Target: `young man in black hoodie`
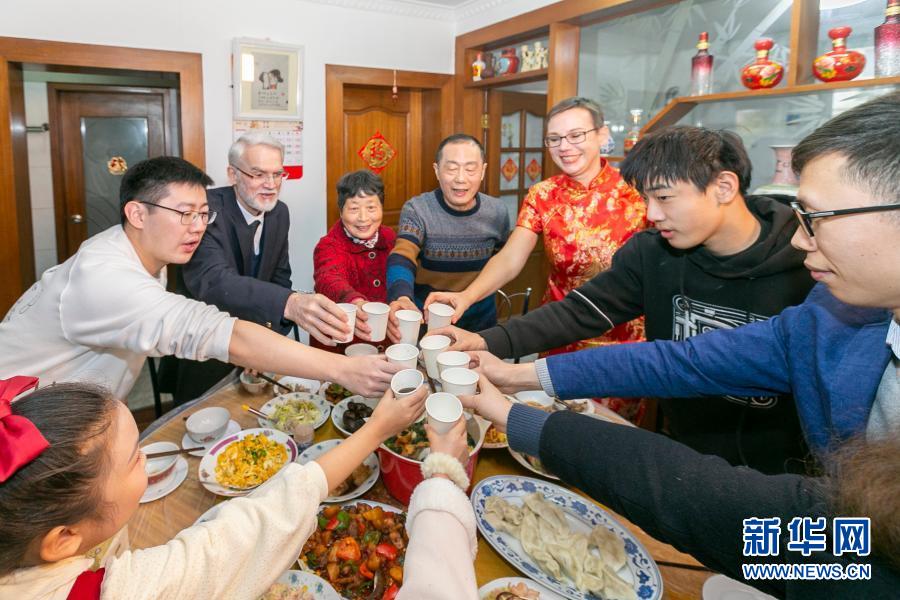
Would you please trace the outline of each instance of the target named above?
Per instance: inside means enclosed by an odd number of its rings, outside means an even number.
[[[602,333],[616,325],[645,314],[647,340],[681,340],[714,329],[731,328],[774,316],[785,308],[802,302],[814,283],[803,265],[804,255],[789,244],[798,224],[790,208],[773,198],[747,195],[752,165],[737,134],[694,127],[674,127],[643,137],[621,165],[621,175],[643,195],[648,204],[648,217],[657,228],[635,234],[614,256],[611,267],[560,300],[477,334],[448,327],[455,340],[454,350],[488,350],[499,357],[516,357],[547,350]],[[796,411],[791,397],[667,399],[659,401],[671,436],[700,452],[719,455],[735,465],[745,464],[768,474],[803,470],[806,451]]]

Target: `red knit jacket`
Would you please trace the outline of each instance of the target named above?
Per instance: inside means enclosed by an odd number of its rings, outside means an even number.
[[[396,234],[391,228],[384,226],[379,227],[379,239],[375,247],[371,250],[363,245],[354,243],[344,232],[342,223],[339,219],[324,237],[320,239],[314,250],[314,271],[315,291],[326,296],[335,302],[351,302],[357,299],[385,302],[387,297],[386,282],[386,265],[388,256],[394,246]]]

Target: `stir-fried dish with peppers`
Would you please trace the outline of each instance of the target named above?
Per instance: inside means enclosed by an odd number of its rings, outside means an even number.
[[[408,539],[405,528],[405,514],[385,511],[382,507],[361,503],[350,506],[327,506],[319,512],[317,529],[304,545],[300,559],[319,576],[325,579],[343,596],[352,600],[367,598],[372,594],[376,571],[381,571],[378,599],[391,600],[396,596],[403,581],[403,565]]]
[[[395,436],[387,439],[384,443],[387,448],[396,453],[406,458],[410,458],[414,460],[423,460],[428,454],[424,451],[429,448],[429,444],[425,430],[425,421],[420,421],[415,423]],[[467,434],[467,441],[470,452],[475,446],[475,442],[471,435]]]

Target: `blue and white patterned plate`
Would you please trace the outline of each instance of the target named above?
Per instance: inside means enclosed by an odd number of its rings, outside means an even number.
[[[340,496],[329,496],[323,501],[329,503],[341,503],[351,499],[356,498],[362,495],[374,486],[380,475],[380,465],[377,457],[375,453],[371,453],[363,462],[370,470],[369,476],[357,487]],[[303,451],[297,458],[296,462],[303,464],[315,459],[340,444],[344,440],[338,439],[332,439],[315,444]]]
[[[289,586],[294,590],[302,590],[305,585],[307,593],[312,595],[315,600],[341,600],[341,596],[336,591],[327,581],[310,572],[295,570],[288,570],[280,576],[273,585],[282,584]]]
[[[571,600],[598,600],[598,596],[578,590],[570,579],[559,580],[544,572],[523,549],[519,540],[507,533],[495,530],[485,518],[485,502],[489,496],[498,496],[515,505],[522,506],[523,497],[531,493],[538,492],[547,500],[556,504],[566,513],[571,527],[576,531],[589,532],[595,525],[603,525],[624,540],[627,557],[626,565],[617,574],[625,580],[633,583],[637,597],[643,600],[655,600],[662,597],[663,584],[660,572],[649,553],[632,534],[605,511],[586,499],[549,482],[527,477],[501,475],[485,478],[476,484],[471,495],[471,500],[480,532],[495,550],[519,570],[542,585]]]
[[[258,410],[263,413],[269,415],[273,414],[278,405],[284,404],[290,401],[302,401],[314,403],[319,412],[318,416],[315,421],[311,424],[314,429],[318,428],[328,420],[331,408],[331,404],[322,396],[315,394],[304,392],[294,392],[292,393],[282,394],[265,403]],[[260,427],[274,427],[274,423],[269,420],[258,416],[257,420]]]

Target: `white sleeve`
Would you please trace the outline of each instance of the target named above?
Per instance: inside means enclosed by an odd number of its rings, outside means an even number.
[[[418,600],[425,597],[431,600],[477,600],[478,595],[473,562],[477,551],[476,527],[474,513],[466,495],[455,484],[444,478],[430,478],[417,485],[410,502],[407,523],[409,542],[404,565],[404,581],[396,600]]]
[[[141,267],[111,253],[95,254],[77,257],[60,298],[60,321],[64,337],[72,343],[97,348],[123,349],[146,356],[161,356],[170,355],[195,360],[217,359],[228,363],[231,334],[236,319],[212,306],[166,291],[162,284],[151,276]]]
[[[124,553],[108,565],[101,589],[101,600],[132,600],[206,598],[254,599],[262,595],[275,580],[296,561],[304,543],[316,527],[318,506],[328,493],[325,475],[317,463],[313,461],[303,466],[293,463],[249,496],[228,501],[211,521],[182,530],[175,538],[165,545]]]

